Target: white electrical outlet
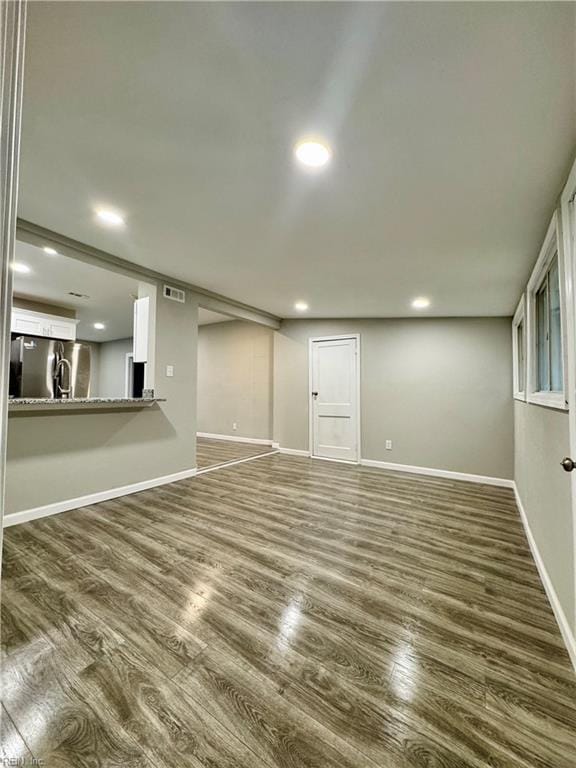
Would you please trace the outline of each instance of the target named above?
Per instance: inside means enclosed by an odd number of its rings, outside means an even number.
[[[392,450],[392,441],[390,440],[386,440],[386,450]]]
[[[237,429],[237,424],[235,421],[232,426],[233,431],[236,431]]]
[[[173,377],[174,375],[174,366],[172,365],[167,365],[166,368],[166,376],[169,377]]]

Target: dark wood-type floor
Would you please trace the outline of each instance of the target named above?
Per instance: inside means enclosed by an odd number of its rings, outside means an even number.
[[[42,758],[48,768],[105,766],[243,768],[574,768],[576,752],[576,681],[533,564],[510,490],[283,456],[277,454],[184,481],[6,530],[2,625],[5,755]]]
[[[272,452],[274,450],[268,445],[262,445],[197,437],[197,461],[196,465],[199,470],[226,463],[256,456]]]

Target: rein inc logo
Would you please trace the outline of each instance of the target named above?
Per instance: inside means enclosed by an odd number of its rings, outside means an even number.
[[[14,757],[4,757],[0,756],[0,768],[17,768],[27,766],[44,766],[45,762],[42,758]]]

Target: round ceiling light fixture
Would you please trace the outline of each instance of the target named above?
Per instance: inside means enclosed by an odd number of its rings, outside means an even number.
[[[316,139],[309,138],[300,140],[294,147],[294,154],[299,163],[306,168],[317,170],[326,166],[330,161],[332,157],[332,150],[326,142]]]
[[[305,312],[309,309],[309,305],[306,302],[302,301],[297,301],[294,305],[294,309],[299,312]]]
[[[430,299],[423,297],[417,297],[411,302],[411,306],[415,309],[420,310],[428,308],[430,305]]]
[[[93,325],[94,328],[98,330],[104,330],[106,326],[105,325],[104,323],[100,322],[95,322]]]

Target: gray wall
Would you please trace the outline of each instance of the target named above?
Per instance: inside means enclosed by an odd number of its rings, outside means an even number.
[[[7,514],[175,473],[195,467],[196,423],[197,301],[188,294],[187,304],[180,304],[158,297],[156,317],[156,395],[167,398],[166,403],[138,410],[53,413],[13,413],[9,417],[6,510]],[[174,378],[166,378],[165,371],[167,363],[175,365]]]
[[[96,397],[100,396],[99,391],[99,380],[100,358],[100,350],[101,344],[97,342],[88,341],[78,338],[77,342],[90,347],[91,353],[91,360],[90,364],[91,368],[90,375],[90,397]]]
[[[515,418],[515,478],[518,491],[540,554],[573,632],[576,632],[575,597],[575,561],[570,482],[570,476],[562,470],[559,463],[562,458],[570,455],[568,413],[548,408],[516,401],[514,406]]]
[[[285,321],[275,336],[274,381],[274,438],[283,447],[308,450],[308,339],[313,336],[361,333],[362,458],[505,478],[513,478],[513,419],[511,369],[511,335],[509,318],[404,319]],[[393,450],[385,450],[386,439],[393,440]]]
[[[75,319],[76,317],[76,312],[73,308],[65,307],[25,297],[15,295],[13,298],[13,307],[64,317]]]
[[[99,368],[97,389],[99,397],[125,397],[126,354],[133,352],[133,338],[128,338],[101,343],[99,353]]]
[[[252,438],[272,439],[272,374],[273,330],[245,321],[230,321],[200,326],[198,336],[198,431],[203,432]],[[237,431],[233,430],[233,423],[237,423]]]

